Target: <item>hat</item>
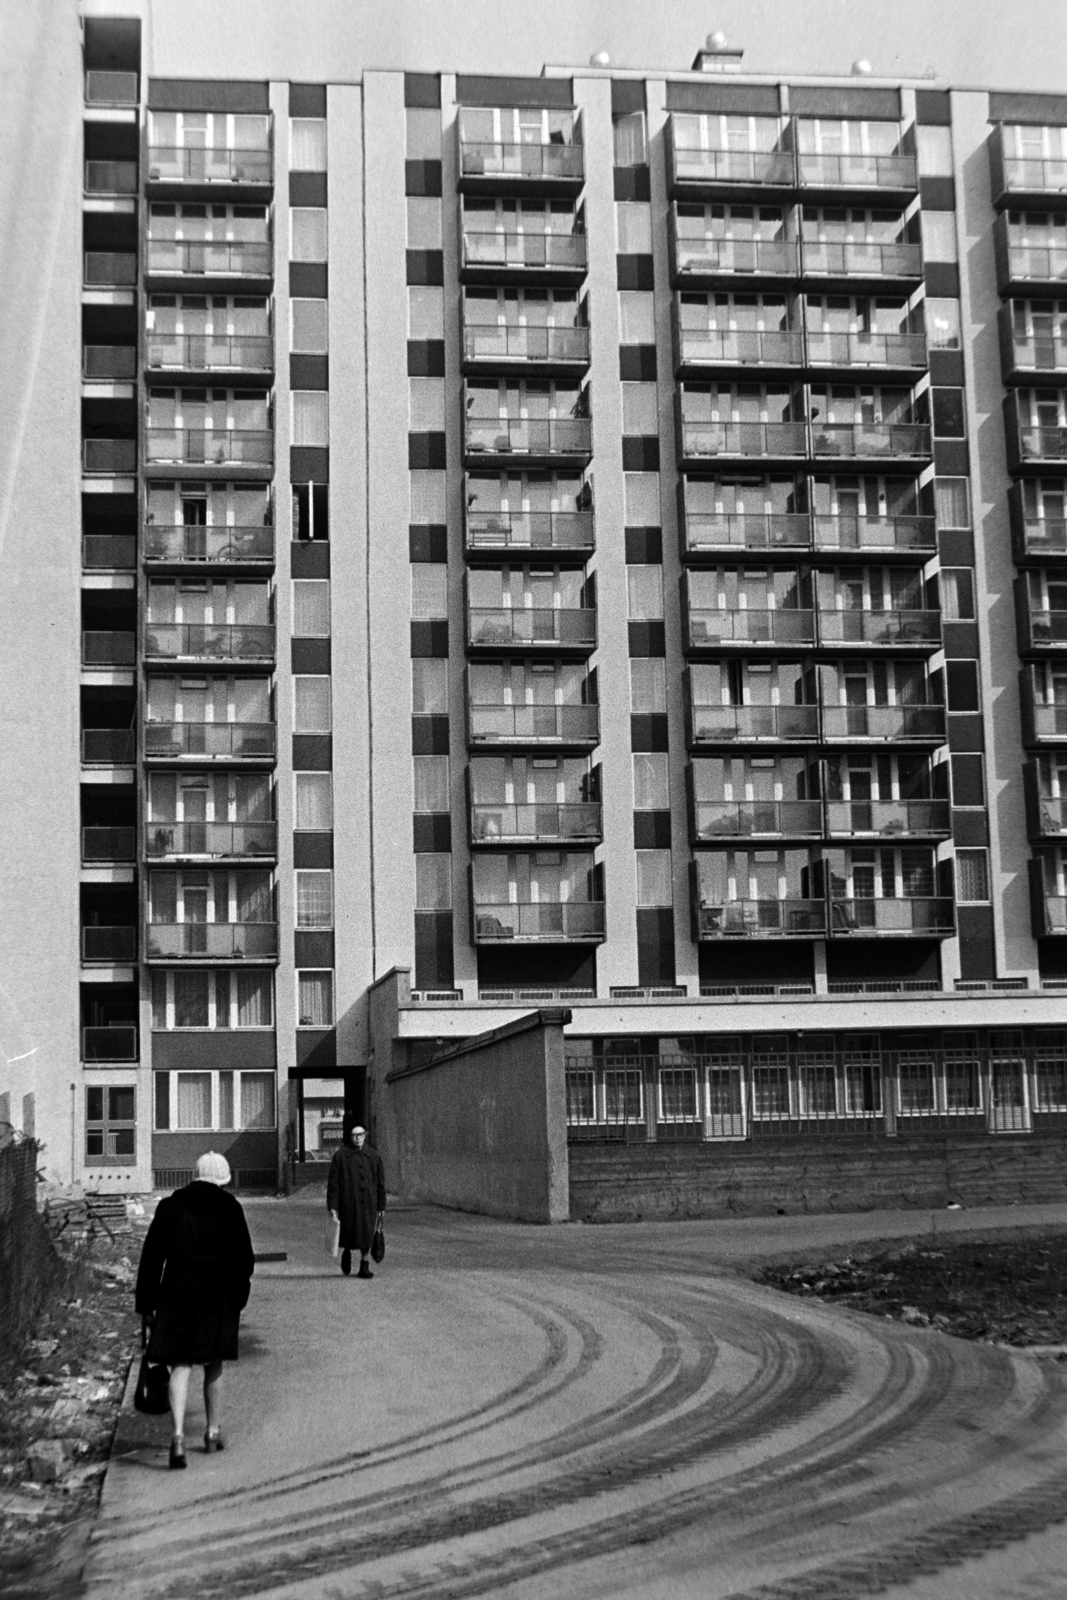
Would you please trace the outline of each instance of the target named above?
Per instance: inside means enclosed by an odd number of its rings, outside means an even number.
[[[232,1174],[226,1158],[218,1152],[210,1151],[199,1156],[195,1168],[195,1179],[212,1183],[221,1187],[230,1183]]]

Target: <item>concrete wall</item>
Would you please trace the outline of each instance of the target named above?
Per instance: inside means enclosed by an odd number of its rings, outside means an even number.
[[[560,1222],[568,1219],[568,1191],[563,1030],[569,1012],[542,1011],[481,1037],[422,1066],[395,1071],[386,1078],[385,1089],[397,1127],[397,1171],[386,1170],[387,1182],[405,1198],[529,1222]]]

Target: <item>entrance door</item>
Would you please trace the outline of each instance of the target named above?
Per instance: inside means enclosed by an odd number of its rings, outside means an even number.
[[[993,1055],[990,1064],[989,1126],[990,1132],[1031,1132],[1032,1128],[1028,1082],[1024,1060],[1014,1055]]]
[[[182,496],[183,552],[184,559],[201,561],[207,558],[206,536],[207,514],[207,498]]]

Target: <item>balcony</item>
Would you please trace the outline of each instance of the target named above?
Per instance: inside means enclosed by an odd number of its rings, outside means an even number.
[[[136,635],[132,632],[108,630],[94,630],[82,632],[82,666],[89,668],[125,668],[134,666],[136,662]]]
[[[739,278],[748,281],[755,279],[779,280],[796,278],[799,273],[799,252],[796,240],[783,238],[776,239],[703,237],[684,236],[678,232],[677,217],[672,217],[671,227],[672,275],[682,284],[698,284],[708,279]]]
[[[830,903],[830,920],[829,929],[831,936],[856,934],[862,936],[877,935],[931,937],[949,936],[955,931],[954,904],[951,898],[891,898],[833,899]]]
[[[134,474],[137,468],[137,442],[132,439],[111,439],[89,438],[83,440],[83,472],[88,475],[115,476]]]
[[[515,366],[521,368],[536,364],[567,370],[587,366],[590,358],[590,329],[584,326],[506,325],[471,324],[465,322],[463,330],[464,361],[469,364],[499,367]]]
[[[866,517],[856,516],[827,516],[815,514],[814,519],[814,543],[817,550],[845,555],[851,553],[884,557],[896,554],[929,557],[937,550],[935,518],[919,516]]]
[[[820,608],[818,614],[819,644],[835,647],[856,645],[866,647],[876,646],[889,648],[918,647],[929,653],[939,647],[941,640],[941,620],[939,611],[912,610],[862,611]]]
[[[216,663],[224,661],[268,663],[273,661],[275,653],[275,628],[269,624],[159,623],[148,620],[145,629],[145,657],[149,660],[192,660]]]
[[[715,905],[703,904],[697,907],[697,936],[700,941],[741,936],[801,938],[824,937],[827,930],[826,906],[823,899],[782,899],[734,900]]]
[[[161,191],[172,185],[183,189],[231,187],[263,191],[272,184],[272,155],[270,149],[194,148],[150,146],[147,151],[147,184]]]
[[[82,1029],[81,1061],[89,1063],[101,1063],[136,1062],[139,1058],[137,1025],[113,1025],[89,1026]]]
[[[833,838],[849,838],[855,835],[873,835],[881,838],[934,837],[949,837],[951,830],[949,801],[936,799],[826,801],[826,833]]]
[[[796,608],[766,609],[700,609],[689,606],[687,610],[687,647],[697,649],[743,646],[790,647],[815,644],[815,614],[813,610]]]
[[[587,238],[581,233],[481,231],[463,227],[461,271],[473,278],[485,276],[495,279],[501,275],[520,278],[528,273],[538,280],[567,281],[583,276],[587,268]]]
[[[1067,377],[1067,339],[1056,337],[1051,330],[1047,335],[1021,334],[1015,330],[1011,305],[1001,305],[998,314],[1002,375],[1006,381],[1030,381],[1034,379],[1062,379]]]
[[[269,723],[147,721],[143,727],[145,759],[180,759],[184,758],[252,761],[274,760],[276,746],[276,727]]]
[[[85,103],[92,106],[135,107],[139,102],[138,76],[136,72],[89,70],[85,76]]]
[[[81,735],[81,759],[84,766],[124,766],[133,764],[136,759],[136,742],[133,730],[120,728],[83,728]]]
[[[827,155],[802,152],[798,158],[798,181],[801,189],[843,193],[851,191],[876,191],[881,195],[893,194],[904,195],[916,192],[918,188],[917,162],[914,156],[900,153],[879,155],[855,154],[837,154]]]
[[[500,804],[472,802],[470,809],[470,835],[472,845],[525,843],[551,845],[578,841],[587,843],[598,841],[602,835],[602,809],[599,802],[584,802],[565,804]]]
[[[251,823],[152,821],[145,823],[145,855],[150,860],[194,857],[218,859],[245,858],[275,858],[277,851],[277,822],[268,820]]]
[[[1004,404],[1008,424],[1006,431],[1009,467],[1032,464],[1062,464],[1067,461],[1067,427],[1057,426],[1028,426],[1016,421],[1017,415],[1010,396]]]
[[[146,960],[247,961],[276,960],[278,951],[278,928],[276,923],[258,922],[223,923],[191,922],[171,924],[149,922],[146,926]]]
[[[83,255],[83,285],[88,288],[126,288],[135,286],[137,281],[137,257],[135,253],[119,252],[91,251]]]
[[[474,941],[477,945],[519,941],[600,943],[605,938],[605,908],[603,902],[536,902],[482,903],[475,900],[473,905]]]
[[[564,556],[586,557],[595,547],[594,519],[591,509],[569,512],[529,511],[480,511],[468,508],[466,512],[466,547],[468,554],[484,553],[554,553]]]
[[[886,424],[856,422],[852,423],[820,423],[811,425],[812,453],[818,459],[832,458],[883,461],[890,458],[924,460],[932,457],[932,437],[929,425],[920,423],[904,423]]]
[[[819,737],[819,711],[817,705],[693,705],[690,709],[690,738],[694,745],[706,744],[757,743],[789,744],[815,742]]]
[[[149,372],[166,371],[203,374],[216,372],[228,374],[269,375],[274,369],[274,340],[267,335],[150,334],[146,337],[145,364]]]
[[[274,560],[274,529],[272,525],[237,526],[233,525],[166,525],[153,523],[144,526],[143,559],[146,565],[216,565],[225,566],[272,565]]]
[[[102,160],[87,160],[84,169],[84,193],[88,196],[100,196],[119,197],[136,195],[138,191],[138,178],[136,162]]]
[[[1067,837],[1067,798],[1050,796],[1045,794],[1034,794],[1030,835],[1034,839],[1050,838],[1061,839]]]
[[[807,336],[807,363],[812,368],[832,367],[906,371],[924,370],[928,364],[925,334],[921,332],[886,332],[872,331],[836,332],[808,328]]]
[[[136,538],[131,534],[85,534],[82,541],[82,564],[84,570],[133,571],[136,567]]]
[[[1055,936],[1062,937],[1067,934],[1067,896],[1052,895],[1039,890],[1032,901],[1033,929],[1035,937]]]
[[[596,609],[532,608],[502,608],[469,608],[467,614],[467,643],[470,648],[491,650],[538,649],[592,651],[597,645]]]
[[[1022,648],[1043,651],[1052,650],[1059,651],[1067,648],[1067,611],[1030,610],[1023,612]]]
[[[1067,247],[1050,236],[1048,244],[1014,242],[1008,216],[1003,214],[995,219],[993,233],[998,288],[1001,293],[1025,293],[1036,288],[1059,289],[1067,282]]]
[[[467,456],[520,457],[548,462],[558,457],[570,461],[587,462],[592,454],[592,425],[590,417],[540,418],[480,418],[466,414],[464,431],[464,449]]]
[[[132,863],[135,859],[135,830],[131,827],[106,827],[93,826],[81,828],[81,859],[83,864]]]
[[[83,349],[83,362],[82,371],[83,379],[89,382],[133,382],[137,375],[137,353],[135,345],[85,345]]]
[[[772,369],[799,367],[803,362],[803,332],[791,330],[764,331],[751,329],[727,330],[694,329],[683,327],[675,317],[675,358],[677,368],[702,367],[756,367]]]
[[[105,964],[126,964],[137,960],[137,929],[131,926],[83,926],[82,931],[82,962],[86,964],[94,963]]]
[[[777,422],[692,421],[683,418],[681,425],[681,445],[683,458],[694,461],[735,459],[745,461],[756,459],[767,461],[783,459],[792,460],[806,457],[807,451],[807,428],[804,422],[787,421]]]
[[[274,433],[268,429],[226,429],[204,428],[170,429],[150,427],[145,430],[146,463],[155,465],[178,466],[184,465],[270,468],[273,464],[274,448]]]
[[[271,243],[264,241],[249,241],[177,240],[148,238],[145,271],[148,278],[195,280],[220,278],[224,279],[253,280],[258,284],[268,284],[273,275],[273,255]]]
[[[1022,697],[1023,736],[1026,744],[1067,741],[1067,703],[1062,704],[1048,703],[1038,699],[1031,684],[1028,694],[1025,688]]]
[[[1038,208],[1050,204],[1057,209],[1067,203],[1067,160],[1017,156],[1006,153],[1005,125],[997,124],[992,129],[989,140],[991,186],[993,203],[998,209],[1005,206]]]
[[[822,802],[815,800],[693,801],[693,840],[716,841],[757,836],[780,837],[822,837]]]
[[[877,282],[895,280],[920,281],[923,275],[922,253],[919,244],[904,242],[876,243],[854,242],[828,242],[802,238],[802,270],[804,278],[817,278],[872,281]]]
[[[723,150],[679,147],[672,127],[669,143],[668,178],[671,189],[681,196],[708,191],[736,192],[753,189],[762,191],[794,189],[796,183],[794,154],[791,150],[743,149]]]
[[[748,552],[760,553],[805,551],[811,548],[811,522],[808,513],[703,513],[686,510],[684,517],[684,554],[691,555]]]
[[[460,161],[459,179],[462,189],[498,189],[503,181],[506,188],[518,192],[529,190],[573,193],[580,189],[584,180],[584,154],[582,144],[573,142],[533,142],[479,141],[461,137],[459,141]]]
[[[594,704],[557,705],[553,704],[501,705],[468,704],[469,740],[472,745],[563,747],[591,748],[599,742],[599,707]]]
[[[822,706],[823,740],[828,743],[849,742],[909,742],[943,744],[946,739],[945,708],[938,704],[923,704]]]

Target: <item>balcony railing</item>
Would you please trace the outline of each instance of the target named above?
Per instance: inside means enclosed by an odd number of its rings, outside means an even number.
[[[1034,648],[1061,648],[1067,644],[1067,611],[1031,610],[1028,614],[1029,623],[1027,644]]]
[[[1009,197],[1014,193],[1022,195],[1047,195],[1051,197],[1060,197],[1067,193],[1067,160],[1060,158],[1037,158],[1004,156],[1003,161],[1004,194]]]
[[[276,958],[278,949],[278,926],[272,922],[217,923],[193,922],[170,924],[151,922],[146,925],[147,959],[240,960],[259,960]]]
[[[916,158],[906,154],[877,155],[857,154],[840,154],[828,155],[801,153],[797,162],[800,187],[849,189],[862,188],[913,191],[919,186]]]
[[[947,835],[951,832],[949,801],[936,799],[896,800],[826,801],[826,829],[831,836],[847,836],[867,834],[889,837]]]
[[[275,653],[275,628],[266,624],[229,624],[157,623],[148,619],[145,630],[145,654],[148,659],[178,659],[255,661],[272,661]]]
[[[946,736],[945,712],[943,706],[935,704],[900,704],[894,705],[822,706],[823,740],[830,742],[858,740],[863,741],[914,741],[942,743]]]
[[[144,725],[144,751],[146,758],[157,757],[171,758],[188,757],[215,759],[273,759],[276,747],[276,727],[269,723],[147,721]]]
[[[167,525],[147,524],[144,530],[143,557],[146,563],[191,564],[271,564],[274,558],[274,529],[272,525]]]
[[[512,842],[546,842],[600,839],[602,831],[602,810],[599,802],[579,802],[566,804],[548,804],[544,803],[512,804],[472,803],[470,810],[472,844],[490,844]]]
[[[595,609],[560,608],[469,608],[468,613],[468,642],[472,647],[507,648],[538,646],[566,646],[592,649],[596,646],[597,630]]]
[[[536,326],[469,324],[464,325],[464,356],[466,360],[491,362],[508,361],[584,364],[589,362],[590,348],[589,328],[582,326]]]
[[[87,667],[132,667],[136,661],[136,635],[132,632],[109,630],[94,630],[82,632],[82,664]]]
[[[137,281],[137,258],[135,253],[119,252],[92,251],[84,253],[83,264],[83,281],[86,287],[133,287]]]
[[[820,423],[812,425],[812,452],[815,457],[866,458],[886,458],[890,457],[925,458],[933,454],[930,425],[917,423],[874,424],[858,423]]]
[[[811,522],[807,513],[702,513],[687,511],[685,515],[685,549],[691,553],[744,550],[749,551],[790,550],[811,549]]]
[[[780,367],[801,365],[803,361],[804,339],[801,330],[711,330],[679,327],[677,334],[678,359],[682,365],[730,366],[735,365]]]
[[[697,648],[727,644],[784,645],[812,644],[815,640],[815,614],[813,610],[796,608],[728,610],[724,609],[697,609],[691,607],[688,612],[688,643]]]
[[[270,185],[272,181],[272,162],[270,149],[192,148],[153,146],[147,150],[149,182],[174,182],[196,184]]]
[[[694,836],[701,840],[744,837],[760,835],[820,837],[823,830],[822,803],[817,800],[694,801]]]
[[[177,240],[149,238],[147,242],[147,269],[147,274],[198,277],[270,278],[273,273],[272,247],[268,241],[249,241]]]
[[[1042,836],[1067,834],[1067,797],[1056,797],[1041,795],[1037,796],[1037,833]]]
[[[85,77],[85,102],[91,105],[120,106],[136,106],[138,102],[138,73],[132,72],[88,70]]]
[[[918,369],[927,366],[926,336],[920,332],[829,332],[809,329],[807,335],[808,361],[811,366],[872,367],[895,369]]]
[[[234,857],[274,857],[277,849],[277,823],[267,820],[253,823],[149,821],[145,823],[145,854],[149,859],[190,856],[227,858]]]
[[[136,742],[133,730],[120,728],[83,728],[81,736],[82,752],[82,764],[87,765],[130,765],[136,760]]]
[[[802,242],[803,274],[808,276],[921,279],[923,268],[921,248],[918,244],[903,242],[876,243],[854,242],[827,242],[804,238]]]
[[[483,231],[465,227],[463,231],[463,266],[574,272],[583,272],[587,264],[587,240],[584,234]]]
[[[797,242],[790,239],[755,239],[697,238],[681,236],[675,232],[675,271],[680,278],[709,276],[772,277],[796,277],[800,271]]]
[[[85,534],[82,541],[82,562],[84,570],[111,570],[128,571],[136,568],[136,537],[131,534]]]
[[[582,901],[502,903],[485,903],[474,900],[475,942],[479,944],[505,941],[530,940],[591,942],[603,940],[605,933],[604,903]]]
[[[815,705],[752,705],[736,706],[692,705],[691,710],[691,735],[694,743],[770,742],[776,743],[811,742],[819,739],[819,708]]]
[[[1067,740],[1067,704],[1059,705],[1036,701],[1024,702],[1024,719],[1030,720],[1032,724],[1031,737],[1036,740]]]
[[[81,1059],[85,1062],[122,1062],[138,1060],[138,1030],[136,1025],[113,1025],[91,1026],[82,1028],[82,1048]]]
[[[1031,427],[1020,425],[1018,431],[1020,459],[1028,461],[1058,461],[1067,460],[1067,427]]]
[[[468,415],[465,420],[465,450],[469,453],[503,454],[556,455],[588,457],[592,451],[592,425],[589,417],[549,419],[529,418],[479,418]]]
[[[468,550],[534,550],[577,554],[591,552],[595,543],[593,512],[587,509],[571,512],[527,511],[481,511],[468,509],[466,516],[466,542]]]
[[[1067,339],[1052,335],[1040,336],[1021,334],[1014,331],[1011,324],[1009,307],[1001,306],[1002,363],[1005,375],[1050,376],[1067,372]]]
[[[127,963],[137,959],[137,929],[132,926],[83,926],[82,931],[82,961],[87,962],[114,963]]]
[[[273,431],[260,429],[222,429],[206,428],[166,429],[149,426],[145,435],[147,461],[153,463],[211,465],[245,465],[268,466],[273,463]]]
[[[1058,284],[1067,281],[1067,246],[1007,245],[1006,250],[1007,272],[1007,282],[1040,284],[1051,283]]]
[[[86,195],[126,196],[136,194],[138,190],[137,162],[102,160],[86,160],[84,175],[84,191]]]
[[[89,438],[83,440],[83,471],[88,474],[117,475],[129,475],[137,470],[137,442],[132,439],[111,439]]]
[[[916,610],[884,611],[836,610],[820,608],[818,615],[819,643],[834,645],[869,645],[886,646],[919,645],[935,648],[941,639],[940,613],[936,611]]]
[[[135,831],[133,827],[88,826],[81,829],[81,858],[83,863],[124,863],[135,861]]]
[[[680,184],[705,185],[709,184],[774,186],[790,188],[795,185],[795,158],[793,152],[784,150],[710,150],[680,147],[675,143],[672,150],[673,182]]]
[[[687,457],[706,458],[726,456],[753,458],[804,457],[807,452],[807,428],[804,422],[740,422],[694,421],[682,419],[682,453]]]
[[[150,334],[146,341],[146,366],[151,369],[200,370],[231,370],[268,373],[273,369],[274,361],[273,339],[267,335],[195,334]]]
[[[568,705],[508,705],[470,704],[469,709],[469,733],[472,744],[497,744],[502,743],[591,746],[599,742],[599,706],[586,704]]]
[[[460,140],[460,177],[506,177],[510,179],[564,182],[580,182],[584,175],[583,147],[579,144],[489,142]]]
[[[783,899],[742,899],[714,905],[704,904],[697,908],[698,936],[700,940],[743,935],[794,937],[824,936],[827,928],[826,903],[820,899],[787,898]]]
[[[816,549],[839,552],[855,551],[887,554],[895,552],[932,555],[936,549],[936,525],[933,517],[911,516],[870,517],[864,516],[829,516],[815,515],[814,520],[814,540]]]
[[[954,931],[954,908],[952,898],[891,898],[833,899],[830,903],[830,934],[875,934],[927,936],[950,934]]]
[[[133,381],[137,374],[137,351],[134,345],[85,345],[83,349],[83,378],[89,381]]]

